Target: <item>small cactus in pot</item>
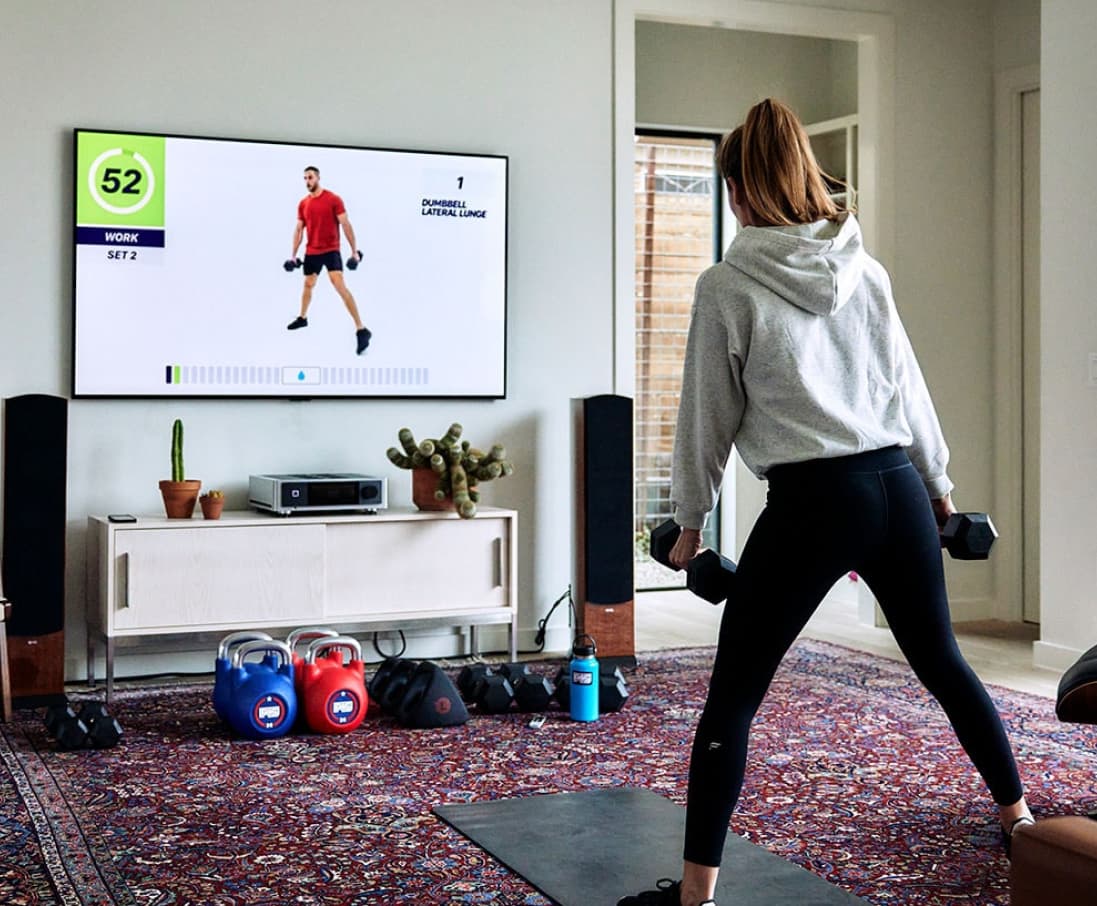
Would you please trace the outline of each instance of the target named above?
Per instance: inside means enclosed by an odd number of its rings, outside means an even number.
[[[159,481],[159,485],[168,518],[191,518],[201,485],[200,480],[186,480],[183,459],[183,422],[179,419],[175,419],[172,428],[171,455],[171,479]]]

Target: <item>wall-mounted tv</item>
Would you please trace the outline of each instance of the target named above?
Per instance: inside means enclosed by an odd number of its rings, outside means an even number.
[[[498,398],[505,397],[508,158],[502,156],[76,129],[74,194],[73,397]]]

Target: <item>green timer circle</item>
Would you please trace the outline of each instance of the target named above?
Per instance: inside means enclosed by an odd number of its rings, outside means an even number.
[[[130,151],[120,148],[114,148],[103,152],[90,164],[87,177],[89,193],[98,206],[113,214],[126,215],[138,212],[148,204],[155,194],[156,186],[154,170],[142,154],[136,151]],[[120,200],[132,202],[128,204],[115,204]],[[110,161],[111,166],[102,166]]]

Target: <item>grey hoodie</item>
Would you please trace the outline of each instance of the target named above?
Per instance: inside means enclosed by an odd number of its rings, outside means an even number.
[[[760,478],[774,465],[847,455],[894,445],[904,446],[932,497],[941,497],[953,488],[946,471],[949,455],[927,388],[895,306],[887,271],[864,250],[859,225],[851,214],[836,223],[825,220],[799,226],[747,227],[737,233],[722,262],[707,269],[697,282],[687,345],[673,459],[671,498],[678,524],[701,529],[716,501],[721,480],[733,443],[747,467]]]

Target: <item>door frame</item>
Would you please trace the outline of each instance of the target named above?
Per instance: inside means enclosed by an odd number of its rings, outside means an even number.
[[[613,369],[614,393],[635,396],[635,250],[633,186],[633,139],[636,129],[635,27],[638,20],[852,41],[858,44],[857,66],[858,148],[860,202],[858,216],[867,245],[884,264],[891,264],[894,245],[895,23],[891,14],[851,11],[789,3],[752,0],[613,0],[613,220]],[[736,468],[727,468],[722,498],[734,494],[736,519],[732,520],[729,507],[721,526],[721,546],[724,551],[734,550],[746,514],[757,514],[765,495],[762,482],[743,483],[736,488]],[[872,597],[866,594],[858,605],[859,618],[867,624],[878,620]]]
[[[995,398],[995,520],[1001,533],[993,560],[993,593],[995,617],[1014,623],[1024,620],[1024,569],[1038,567],[1038,551],[1027,551],[1023,543],[1023,435],[1024,417],[1023,370],[1022,187],[1022,94],[1040,88],[1040,66],[1032,65],[1004,70],[995,73],[994,300]]]

